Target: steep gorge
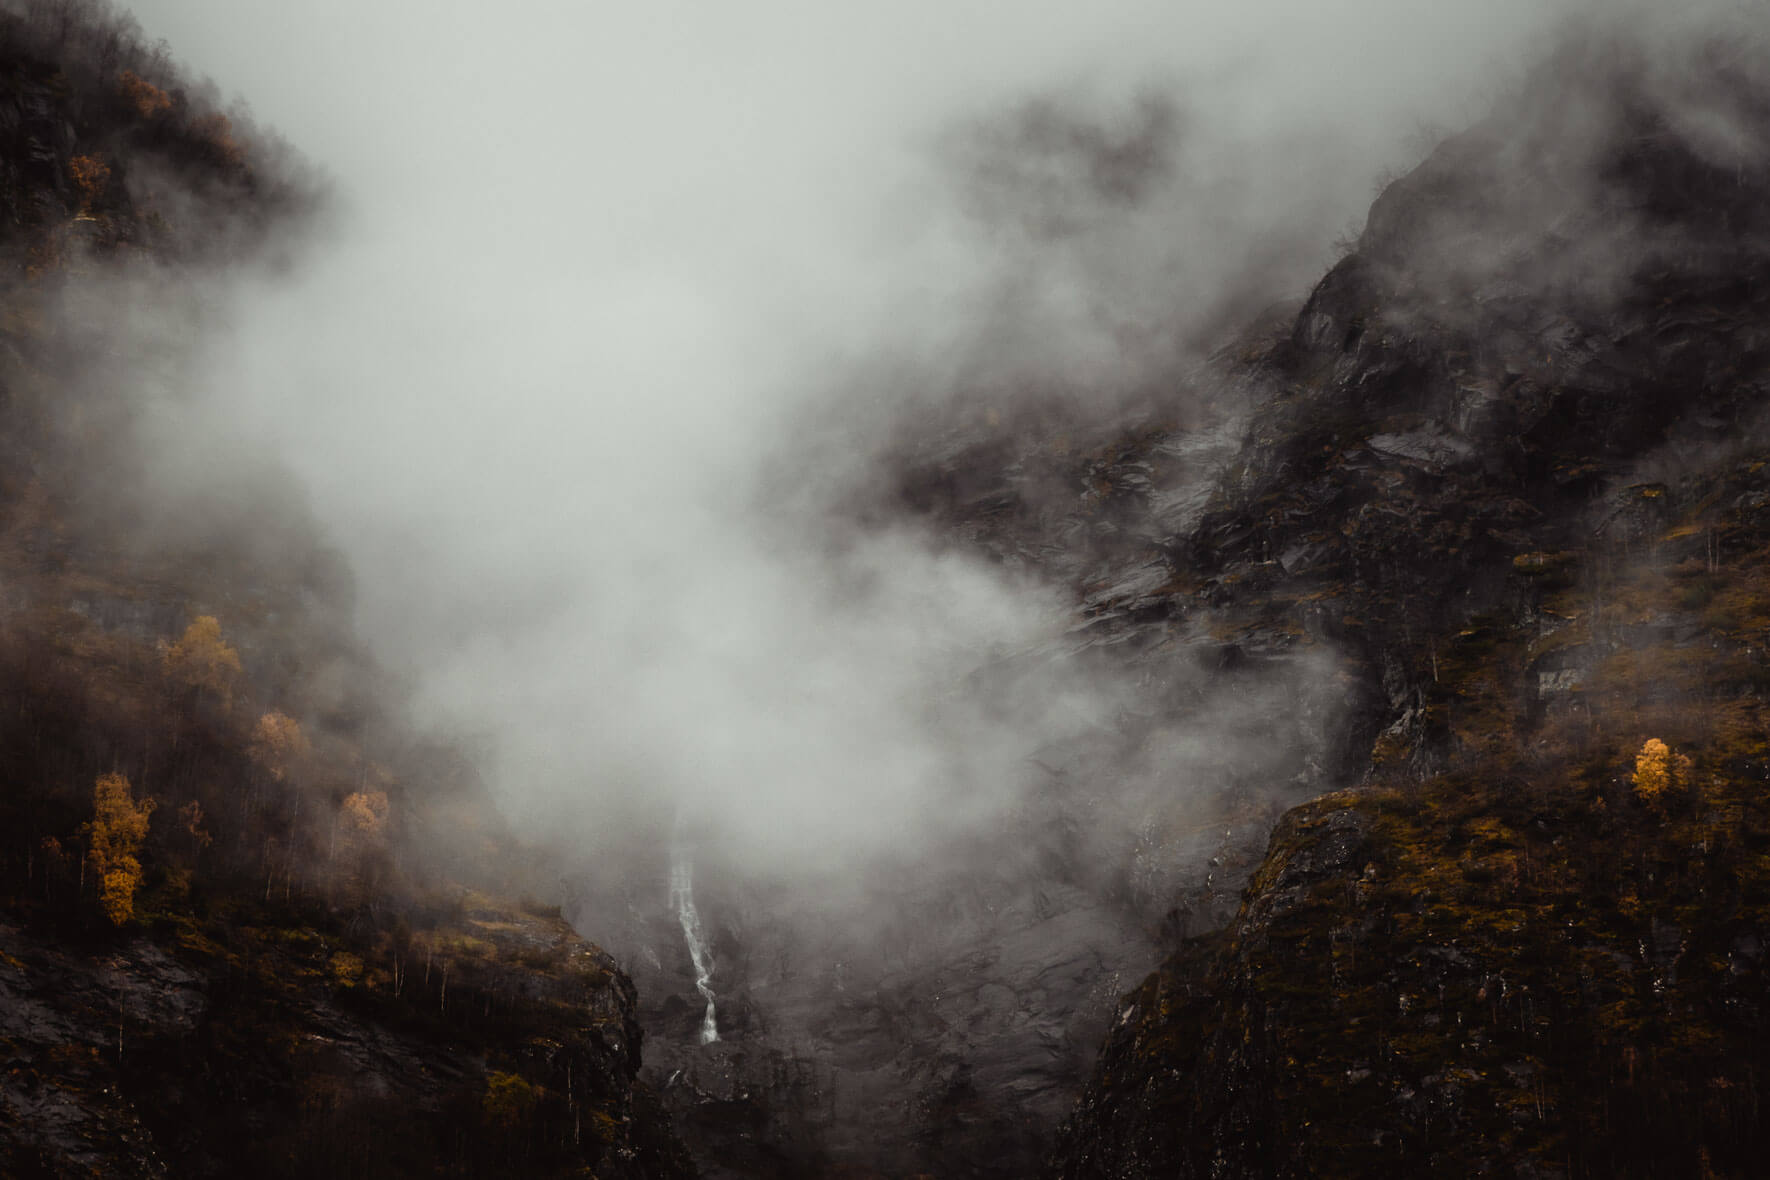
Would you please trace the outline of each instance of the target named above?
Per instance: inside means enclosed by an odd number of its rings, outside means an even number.
[[[1472,1174],[1551,1176],[1752,1175],[1766,1134],[1753,1099],[1763,1059],[1763,508],[1766,267],[1766,87],[1746,49],[1708,42],[1675,64],[1603,41],[1563,49],[1487,121],[1451,140],[1379,198],[1357,247],[1319,286],[1299,316],[1280,369],[1281,393],[1261,410],[1237,469],[1188,545],[1207,596],[1240,609],[1277,609],[1356,654],[1372,708],[1355,726],[1369,769],[1282,820],[1233,922],[1186,944],[1122,1004],[1091,1084],[1058,1149],[1056,1173],[1065,1176]],[[1648,796],[1637,760],[1652,739],[1687,759],[1672,791]]]
[[[1056,1039],[1090,1053],[1101,986],[1170,938],[1181,948],[1124,1000],[1051,1165],[1061,1176],[1306,1175],[1444,1171],[1526,1175],[1750,1175],[1759,1153],[1761,870],[1761,473],[1764,464],[1766,89],[1747,49],[1710,40],[1657,57],[1627,38],[1592,36],[1563,44],[1487,117],[1384,190],[1355,246],[1300,307],[1277,308],[1175,389],[1109,424],[976,414],[903,449],[899,496],[962,543],[1067,583],[1081,605],[1076,660],[1095,645],[1150,674],[1138,712],[1077,758],[1013,842],[1041,853],[994,876],[1004,915],[1035,894],[1059,931],[1018,977],[994,930],[952,899],[991,896],[976,878],[920,882],[897,896],[912,927],[963,934],[951,963],[876,977],[796,975],[799,998],[769,1014],[817,1048],[772,1053],[772,1078],[661,1047],[692,1142],[812,1144],[850,1165],[962,1175],[1027,1175],[1046,1142],[1042,1112],[1065,1104],[1076,1076],[1051,1060],[1046,1022],[1074,1013],[1075,1030]],[[1251,728],[1291,761],[1192,764],[1143,795],[1144,842],[1064,844],[1058,833],[1111,831],[1076,817],[1089,772],[1125,777],[1162,727],[1275,716],[1294,717],[1294,729]],[[1117,926],[1111,969],[1054,992],[1025,983]],[[1635,789],[1637,755],[1654,739],[1688,762],[1674,790],[1650,800]],[[791,938],[749,913],[727,928],[730,959]],[[817,1168],[789,1152],[751,1168]],[[845,1075],[884,1076],[845,1098]]]
[[[610,866],[562,864],[512,838],[461,752],[415,735],[394,685],[351,633],[348,576],[283,486],[172,526],[128,491],[136,393],[101,360],[119,321],[93,276],[175,299],[208,267],[276,254],[277,227],[310,215],[317,196],[289,162],[183,90],[167,64],[94,26],[45,24],[42,9],[0,21],[0,172],[8,282],[0,294],[0,575],[0,746],[13,787],[0,798],[0,1169],[21,1175],[351,1175],[850,1176],[1752,1175],[1764,1151],[1758,1107],[1770,893],[1763,696],[1770,589],[1770,448],[1762,410],[1770,356],[1770,89],[1748,43],[1702,42],[1671,58],[1610,37],[1575,38],[1478,123],[1382,191],[1357,242],[1301,305],[1276,305],[1203,363],[1105,418],[1075,404],[965,405],[921,419],[882,447],[891,479],[835,509],[854,532],[912,521],[948,545],[1069,591],[1075,625],[1045,648],[1007,653],[965,687],[992,700],[1058,675],[1136,686],[1108,722],[1038,750],[1033,786],[987,831],[960,831],[821,893],[768,880],[680,817],[669,839]],[[109,922],[86,875],[94,780],[113,772],[159,802],[131,919]],[[1635,788],[1646,742],[1668,744],[1669,789],[1651,798]],[[534,899],[575,872],[566,913]]]

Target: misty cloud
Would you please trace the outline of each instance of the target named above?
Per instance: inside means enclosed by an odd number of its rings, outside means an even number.
[[[1278,808],[1328,781],[1347,691],[1335,652],[1281,638],[1224,673],[1207,620],[1128,624],[1125,604],[1172,583],[1171,536],[1198,517],[1238,436],[1242,396],[1206,359],[1266,307],[1307,294],[1387,176],[1416,164],[1426,125],[1464,126],[1551,44],[1579,4],[1433,5],[1373,0],[1329,10],[1283,2],[1210,9],[1116,0],[1103,7],[773,4],[732,13],[665,3],[616,12],[558,5],[251,8],[168,1],[140,5],[141,20],[286,133],[331,179],[330,214],[265,265],[162,296],[157,275],[75,285],[71,315],[111,342],[104,380],[141,384],[136,434],[144,545],[244,532],[274,553],[283,518],[315,518],[355,577],[357,625],[432,731],[468,748],[518,832],[567,852],[587,933],[618,946],[668,1021],[670,988],[694,994],[679,916],[667,911],[669,846],[688,850],[721,1020],[823,1068],[861,1042],[823,1033],[845,995],[908,995],[950,1029],[990,1016],[980,1055],[1008,1077],[1049,1039],[1064,1046],[1045,1099],[1054,1111],[1089,1055],[1103,1006],[1149,964],[1162,922],[1215,921]],[[1113,533],[1111,463],[1053,465],[1027,515],[1048,533],[994,548],[909,508],[903,484],[986,441],[1005,469],[1110,437],[1129,415],[1202,428],[1147,464],[1170,536]],[[1669,75],[1666,105],[1716,161],[1752,150],[1734,113]],[[1461,264],[1507,248],[1506,224],[1427,226]],[[1527,160],[1519,193],[1583,210],[1593,193]],[[681,1042],[699,1048],[700,999],[687,1002]],[[864,1084],[840,1100],[870,1110]]]
[[[903,529],[847,536],[769,489],[843,485],[906,406],[1033,386],[1087,400],[1158,380],[1246,303],[1300,292],[1421,112],[1453,117],[1491,62],[1545,25],[1536,5],[1514,5],[1507,20],[1376,3],[1330,17],[1288,5],[1182,14],[1128,2],[1100,11],[899,5],[860,10],[786,4],[730,15],[666,5],[595,16],[555,6],[289,12],[146,3],[139,15],[333,172],[342,204],[337,230],[288,275],[241,281],[218,299],[230,321],[203,357],[192,421],[223,421],[238,450],[282,454],[359,574],[361,625],[437,725],[482,734],[493,787],[535,830],[617,841],[626,822],[697,799],[768,861],[907,842],[1011,800],[1031,749],[1106,718],[1135,685],[1065,673],[1018,689],[1014,707],[966,698],[963,676],[979,664],[1060,643],[1066,590],[1015,580]],[[1392,41],[1349,81],[1362,44]],[[837,424],[805,448],[805,421]]]

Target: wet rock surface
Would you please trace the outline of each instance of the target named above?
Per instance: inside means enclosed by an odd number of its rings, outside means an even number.
[[[1108,615],[1110,607],[1072,639],[1077,651],[1122,643],[1154,669],[1185,668],[1173,681],[1190,698],[1203,678],[1218,689],[1211,707],[1235,713],[1222,719],[1223,747],[1169,757],[1204,725],[1198,701],[1158,701],[1091,749],[1045,751],[1048,785],[976,849],[935,849],[922,863],[862,884],[867,893],[817,913],[796,890],[772,892],[712,863],[697,865],[696,897],[714,946],[719,1042],[699,1044],[702,1011],[680,926],[663,903],[662,869],[654,897],[634,899],[630,929],[610,925],[608,904],[589,904],[577,921],[597,926],[639,984],[648,1039],[644,1076],[676,1113],[678,1128],[706,1176],[823,1175],[842,1167],[857,1175],[1021,1176],[1036,1173],[1056,1126],[1075,1101],[1118,995],[1152,966],[1172,938],[1215,928],[1233,914],[1241,884],[1259,859],[1272,821],[1318,774],[1297,751],[1313,749],[1338,703],[1312,696],[1335,681],[1297,678],[1285,645],[1263,655],[1192,636],[1191,625]],[[1290,722],[1277,739],[1266,720],[1280,706]],[[1167,779],[1139,769],[1150,764],[1183,767]]]
[[[336,808],[369,772],[365,733],[389,745],[356,699],[322,711],[334,761],[305,797],[266,776],[231,698],[173,694],[156,645],[177,635],[192,602],[222,602],[248,668],[239,691],[286,704],[304,691],[287,649],[322,557],[267,571],[238,554],[209,555],[201,577],[107,550],[66,490],[79,483],[22,413],[4,419],[0,448],[31,481],[5,482],[1,742],[13,780],[42,787],[8,798],[7,917],[0,921],[0,1172],[19,1175],[1756,1175],[1770,943],[1770,91],[1748,49],[1707,45],[1671,75],[1616,42],[1565,51],[1488,120],[1386,189],[1356,247],[1300,306],[1278,308],[1165,393],[1109,419],[960,413],[893,453],[881,514],[912,513],[957,545],[1072,591],[1075,628],[1049,650],[1012,655],[1135,676],[1140,692],[1098,733],[1039,752],[1044,777],[994,840],[885,868],[818,910],[715,861],[697,865],[720,1039],[710,1042],[665,867],[620,895],[587,895],[572,920],[617,957],[579,940],[555,915],[425,881],[408,893],[370,889],[391,866],[368,855],[330,879],[295,876],[297,859],[332,866],[296,822],[301,806]],[[200,799],[235,848],[209,853],[163,829],[138,922],[101,926],[75,883],[91,779],[127,757],[173,803]],[[79,128],[54,114],[68,96],[43,62],[13,63],[24,202],[58,235]],[[53,391],[56,349],[33,316],[0,317],[19,405]],[[459,865],[498,850],[474,810],[424,832]],[[148,223],[122,203],[78,231],[115,247]],[[1638,789],[1648,739],[1670,743],[1658,794]],[[141,746],[144,716],[164,722],[178,757]]]
[[[400,983],[341,974],[351,941],[308,926],[234,927],[220,944],[192,925],[116,938],[46,938],[42,930],[0,923],[0,1167],[7,1175],[234,1176],[249,1168],[270,1175],[443,1172],[479,1175],[513,1149],[542,1174],[560,1171],[561,1161],[515,1147],[485,1109],[488,1080],[500,1066],[568,1097],[579,1126],[560,1126],[574,1163],[614,1177],[690,1174],[643,1095],[634,1103],[641,1037],[634,988],[603,952],[579,939],[559,921],[478,903],[463,915],[460,936],[480,944],[473,955],[452,954],[446,984],[441,959]]]
[[[176,521],[156,516],[133,437],[159,382],[176,384],[218,269],[275,254],[320,202],[296,160],[216,109],[208,87],[190,85],[128,17],[102,4],[0,15],[0,572],[0,1070],[0,1174],[10,1178],[565,1175],[668,1177],[693,1174],[638,1074],[641,1037],[634,987],[607,955],[525,894],[530,853],[516,849],[456,755],[421,742],[351,627],[349,578],[275,470],[238,483],[234,503],[185,502]],[[138,337],[111,312],[152,299],[157,328]]]
[[[928,847],[919,862],[836,888],[852,912],[808,913],[804,898],[697,861],[696,900],[715,947],[720,1042],[699,1044],[701,1009],[679,923],[666,904],[665,866],[637,875],[622,898],[588,890],[574,919],[613,949],[639,986],[648,1038],[644,1076],[676,1114],[678,1128],[706,1176],[916,1175],[1017,1177],[1035,1174],[1089,1071],[1119,995],[1180,939],[1226,923],[1281,811],[1322,789],[1346,715],[1346,686],[1329,646],[1273,611],[1231,618],[1204,597],[1174,539],[1204,519],[1288,334],[1289,318],[1277,311],[1186,380],[1213,393],[1185,415],[1139,407],[1104,428],[965,419],[899,454],[891,512],[913,511],[953,544],[1072,591],[1075,623],[1056,645],[1009,658],[1061,669],[1082,679],[1105,667],[1139,686],[1125,709],[1100,731],[1038,751],[1041,784],[975,847]]]
[[[1327,276],[1303,309],[1231,474],[1182,548],[1224,611],[1274,606],[1352,652],[1361,700],[1342,748],[1341,782],[1360,784],[1287,814],[1227,929],[1187,943],[1121,1005],[1086,1094],[1061,1138],[1051,1169],[1063,1177],[1463,1175],[1572,1176],[1751,1175],[1761,1164],[1767,1128],[1733,1097],[1765,1068],[1764,1003],[1750,949],[1765,937],[1761,639],[1754,633],[1769,597],[1759,501],[1770,319],[1770,173],[1761,150],[1721,153],[1684,119],[1698,101],[1753,145],[1770,131],[1763,74],[1732,47],[1708,44],[1668,73],[1622,45],[1569,48],[1486,123],[1448,142],[1378,199],[1357,249]],[[1660,738],[1699,766],[1666,795],[1642,789],[1638,753]]]
[[[794,934],[793,914],[771,914],[781,930],[749,929],[743,946],[721,962],[721,1041],[702,1046],[684,1034],[698,1015],[695,1005],[670,1002],[680,985],[665,972],[636,972],[663,1001],[646,1005],[651,1028],[646,1075],[678,1114],[686,1139],[701,1148],[706,1175],[755,1175],[764,1164],[788,1174],[809,1174],[839,1164],[893,1174],[936,1168],[950,1174],[1005,1174],[1008,1169],[1035,1167],[1048,1129],[1070,1104],[1096,1047],[1100,1013],[1149,963],[1147,934],[1073,889],[1051,888],[1044,914],[995,908],[975,892],[970,913],[945,912],[939,927],[945,950],[898,942],[893,955],[870,938],[810,943]]]

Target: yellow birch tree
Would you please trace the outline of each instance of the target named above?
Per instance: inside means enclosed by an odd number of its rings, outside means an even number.
[[[94,818],[90,826],[91,843],[87,858],[98,881],[100,907],[113,924],[121,926],[133,916],[133,899],[142,875],[142,867],[137,855],[148,830],[149,819],[156,805],[153,799],[134,800],[128,779],[121,774],[111,773],[97,778],[94,793]]]
[[[296,720],[279,711],[273,710],[262,715],[256,725],[251,744],[251,752],[255,760],[265,767],[274,779],[281,781],[285,779],[292,766],[310,751],[310,743]]]
[[[1690,776],[1691,761],[1687,756],[1674,753],[1666,743],[1655,737],[1646,741],[1637,755],[1632,783],[1638,798],[1653,807],[1660,808],[1670,801],[1671,794],[1686,787]]]
[[[168,672],[188,685],[211,692],[226,702],[231,702],[235,684],[243,670],[237,652],[223,640],[217,617],[206,615],[197,618],[189,625],[177,643],[167,645],[162,642],[162,654]]]

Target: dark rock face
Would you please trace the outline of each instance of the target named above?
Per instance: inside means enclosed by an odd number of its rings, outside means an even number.
[[[695,862],[695,897],[715,949],[720,1042],[699,1044],[702,1004],[660,862],[615,883],[585,888],[576,922],[611,948],[639,985],[648,1036],[645,1077],[677,1115],[677,1126],[707,1176],[917,1175],[1016,1177],[1034,1174],[1085,1080],[1118,995],[1157,962],[1174,938],[1222,926],[1282,809],[1323,789],[1323,751],[1341,730],[1347,688],[1329,654],[1289,621],[1263,609],[1224,625],[1168,544],[1202,517],[1245,424],[1238,413],[1264,386],[1291,319],[1273,315],[1191,380],[1223,391],[1219,406],[1185,415],[1142,409],[1110,427],[962,418],[903,447],[881,517],[919,516],[954,545],[1073,590],[1075,626],[1048,649],[1021,653],[989,671],[1010,684],[1024,665],[1085,679],[1104,671],[1135,685],[1122,710],[1096,731],[1037,751],[1037,779],[998,827],[832,887],[844,900],[821,911],[801,889],[771,888],[717,862]]]
[[[736,901],[728,987],[754,1008],[756,1044],[784,1036],[800,1047],[753,1056],[670,1043],[654,1057],[689,1121],[710,1109],[751,1140],[814,1144],[806,1158],[982,1175],[1024,1174],[1041,1143],[1046,1097],[1074,1084],[1036,1030],[1098,1015],[1101,983],[1172,938],[1221,926],[1280,805],[1378,770],[1425,777],[1509,733],[1510,686],[1460,704],[1451,684],[1470,658],[1457,641],[1493,611],[1513,611],[1504,628],[1542,626],[1543,593],[1573,580],[1604,544],[1653,537],[1666,521],[1648,464],[1745,430],[1756,421],[1764,343],[1758,316],[1763,177],[1749,161],[1721,166],[1681,138],[1673,115],[1647,101],[1649,66],[1612,46],[1559,59],[1532,93],[1442,149],[1378,200],[1362,242],[1288,318],[1273,317],[1186,380],[1203,393],[1102,428],[965,422],[902,456],[898,497],[966,546],[1075,588],[1082,618],[1075,649],[1146,668],[1157,688],[1108,749],[1092,749],[1023,836],[1033,847],[1062,831],[1089,775],[1122,774],[1122,751],[1240,694],[1250,715],[1274,711],[1256,689],[1262,669],[1290,679],[1313,654],[1345,659],[1326,699],[1295,699],[1296,730],[1271,740],[1290,763],[1225,769],[1184,807],[1225,820],[1143,845],[1068,847],[1007,880],[943,882],[901,903],[909,925],[949,922],[953,899],[998,890],[1022,914],[1036,895],[1095,930],[1126,929],[1127,937],[1078,948],[1111,968],[1039,994],[1038,973],[994,952],[1004,934],[996,915],[956,927],[977,953],[927,954],[912,972],[850,971],[838,1000],[832,963],[866,963],[864,950],[796,946]],[[1541,654],[1526,719],[1563,707],[1554,691],[1579,681],[1583,644]],[[1197,1135],[1211,1142],[1267,1117],[1259,1096],[1214,1076],[1208,1098],[1233,1108]],[[1704,68],[1742,120],[1756,102],[1719,59]],[[960,1033],[1012,1003],[1022,1031],[993,1039]],[[680,965],[645,987],[651,996],[690,995]],[[791,964],[776,977],[743,975],[744,954]],[[692,1032],[694,1003],[652,1021]],[[783,1131],[782,1110],[818,1111]],[[1579,101],[1544,97],[1543,87],[1579,91]]]
[[[81,341],[44,338],[33,291],[0,291],[5,478],[0,479],[0,761],[19,790],[0,796],[0,1171],[28,1175],[691,1175],[672,1117],[707,1176],[1028,1176],[1046,1159],[1060,1176],[1749,1175],[1762,1169],[1770,774],[1770,451],[1762,418],[1770,341],[1770,91],[1747,50],[1705,46],[1673,68],[1610,42],[1564,53],[1487,123],[1452,140],[1377,200],[1362,240],[1301,306],[1277,310],[1183,382],[1198,391],[1103,423],[965,421],[896,455],[889,511],[920,514],[961,545],[1073,589],[1079,620],[1060,646],[1016,658],[1134,672],[1141,691],[1101,732],[1039,752],[1046,781],[991,837],[860,883],[867,921],[844,926],[720,863],[697,865],[721,1039],[699,1043],[703,1006],[664,883],[589,902],[574,918],[617,948],[633,978],[551,916],[447,883],[509,856],[470,789],[427,801],[435,752],[388,771],[383,801],[423,834],[339,871],[302,815],[334,814],[400,732],[354,694],[304,712],[324,745],[306,782],[267,775],[248,749],[257,708],[301,709],[303,661],[362,669],[336,625],[336,576],[308,542],[272,571],[257,552],[205,553],[201,570],[120,553],[59,441],[60,378]],[[128,249],[199,250],[202,226],[155,223],[143,174],[209,175],[205,195],[251,208],[272,200],[224,129],[6,43],[0,64],[0,248],[45,273]],[[213,852],[157,828],[136,924],[116,931],[95,920],[76,849],[94,775],[122,765],[172,806],[201,801],[222,838]],[[242,701],[170,692],[158,650],[200,602],[222,602],[245,663]],[[111,186],[76,192],[74,159],[101,146],[118,161]],[[1658,792],[1636,789],[1653,739],[1667,744]],[[397,863],[418,845],[455,857],[447,872]]]
[[[1055,1128],[1078,1096],[1119,993],[1156,963],[1173,939],[1225,923],[1278,815],[1325,782],[1320,753],[1341,729],[1346,687],[1331,657],[1288,622],[1263,610],[1222,630],[1164,544],[1203,515],[1224,460],[1237,452],[1239,394],[1210,416],[1136,418],[1130,430],[1076,429],[1059,447],[1046,424],[961,422],[899,455],[889,512],[918,512],[959,546],[1073,589],[1078,617],[1061,641],[991,669],[1011,685],[1022,664],[1086,679],[1104,670],[1136,685],[1123,710],[1087,736],[1038,750],[1036,780],[998,826],[832,886],[843,898],[821,911],[805,890],[760,885],[737,868],[696,861],[695,894],[715,950],[720,1042],[700,1045],[701,1002],[676,915],[667,908],[664,863],[584,895],[579,923],[614,950],[640,986],[648,1035],[645,1078],[662,1094],[705,1175],[824,1175],[843,1167],[855,1175],[1025,1176],[1037,1171]],[[1253,391],[1283,338],[1275,320],[1238,346],[1250,360],[1219,359],[1210,376]]]
[[[514,1175],[676,1177],[694,1174],[639,1073],[641,1033],[632,981],[544,905],[515,901],[534,879],[459,757],[417,740],[391,687],[350,631],[347,580],[275,475],[178,526],[148,520],[129,430],[139,412],[140,352],[118,337],[106,283],[146,282],[169,320],[190,296],[185,265],[254,258],[315,199],[283,158],[203,102],[105,4],[0,12],[0,531],[0,1124],[0,1176],[27,1177]],[[94,796],[97,778],[119,776],[142,829],[122,842]],[[195,619],[212,635],[194,664],[179,645]]]
[[[1233,472],[1184,548],[1226,610],[1275,601],[1355,655],[1361,688],[1339,770],[1358,789],[1326,796],[1286,816],[1228,929],[1187,943],[1121,1005],[1092,1080],[1053,1158],[1055,1174],[1076,1177],[1438,1174],[1543,1176],[1750,1175],[1761,1166],[1767,1128],[1740,1094],[1766,1065],[1757,948],[1768,934],[1759,847],[1766,831],[1760,620],[1767,600],[1761,482],[1770,302],[1770,82],[1744,50],[1710,44],[1669,65],[1607,43],[1562,53],[1486,123],[1452,140],[1378,199],[1357,250],[1327,276],[1304,307]],[[1651,738],[1690,760],[1668,794],[1636,789]]]
[[[1058,1156],[1062,1173],[1093,1176],[1250,1175],[1282,1174],[1292,1167],[1291,1147],[1273,1133],[1280,1117],[1281,1086],[1268,1051],[1265,1010],[1244,1000],[1251,988],[1244,980],[1242,989],[1203,968],[1208,956],[1199,953],[1174,958],[1120,1004],[1088,1094],[1065,1132]],[[1304,831],[1312,841],[1282,865],[1267,860],[1260,891],[1234,923],[1234,932],[1251,931],[1250,942],[1270,952],[1273,924],[1295,924],[1317,890],[1354,877],[1369,824],[1355,812],[1330,811],[1323,817],[1292,811],[1273,837],[1275,845],[1288,846]]]
[[[669,962],[681,953],[668,940],[657,943],[663,969],[634,968],[648,999],[647,1078],[674,1110],[707,1175],[817,1175],[838,1164],[896,1174],[933,1169],[953,1175],[1001,1175],[1036,1168],[1050,1128],[1068,1109],[1097,1047],[1101,1014],[1148,963],[1148,934],[1081,889],[1047,880],[1037,903],[1028,904],[1023,881],[979,876],[966,881],[944,880],[899,899],[894,928],[843,936],[790,910],[759,905],[732,914],[731,894],[715,894],[725,922],[745,924],[726,938],[714,985],[720,989],[720,1042],[697,1044],[701,1006]],[[924,931],[910,929],[918,916],[929,923]]]
[[[0,928],[0,1038],[8,1060],[0,1088],[0,1167],[7,1175],[236,1176],[249,1171],[270,1175],[498,1174],[511,1165],[542,1174],[566,1174],[588,1165],[602,1175],[639,1178],[691,1174],[636,1082],[641,1037],[633,987],[602,951],[579,940],[557,920],[481,907],[464,913],[461,934],[486,944],[477,961],[456,960],[445,989],[440,971],[422,973],[393,996],[343,974],[350,940],[310,926],[236,927],[227,945],[210,941],[195,923],[117,940],[64,942],[11,924]],[[505,1115],[487,1096],[512,1047],[522,1059],[523,1095],[557,1093]]]

